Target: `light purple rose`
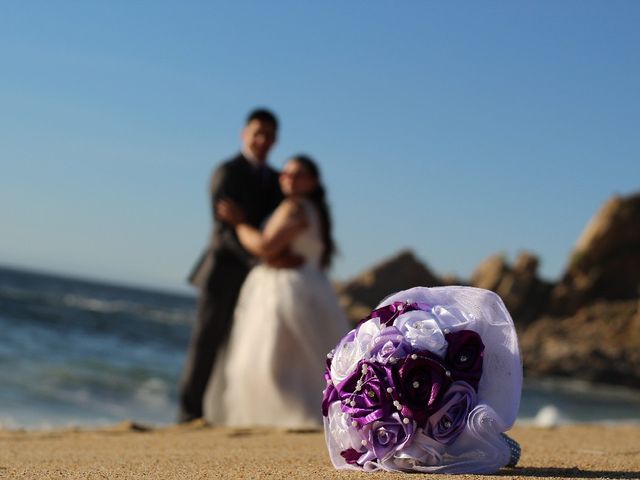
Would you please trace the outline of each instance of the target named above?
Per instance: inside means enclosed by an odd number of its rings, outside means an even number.
[[[427,434],[437,441],[443,444],[448,445],[455,441],[465,427],[469,412],[477,405],[477,396],[473,387],[465,381],[455,381],[447,390],[442,397],[441,408],[428,417],[426,428]]]
[[[415,423],[406,419],[405,420],[396,412],[367,426],[361,433],[365,436],[366,445],[363,441],[363,444],[368,450],[368,454],[363,456],[359,459],[359,463],[376,460],[384,461],[390,457],[397,451],[401,449],[410,442],[415,429]]]
[[[406,357],[411,352],[411,345],[396,327],[386,327],[373,340],[373,346],[370,353],[372,359],[382,364],[392,363],[396,360]]]

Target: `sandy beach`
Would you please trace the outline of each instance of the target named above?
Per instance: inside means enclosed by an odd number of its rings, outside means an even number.
[[[336,471],[330,464],[321,432],[292,432],[269,430],[240,430],[213,428],[198,423],[149,430],[128,422],[111,427],[93,430],[61,430],[44,432],[0,431],[0,478],[49,479],[83,478],[88,479],[160,478],[166,479],[251,478],[376,478],[397,477],[406,474],[367,473]],[[477,476],[481,478],[554,478],[568,479],[599,478],[640,478],[640,425],[620,426],[579,425],[550,428],[517,425],[510,434],[522,444],[523,452],[519,468],[504,469],[493,476]],[[438,475],[437,478],[471,478],[475,475]]]

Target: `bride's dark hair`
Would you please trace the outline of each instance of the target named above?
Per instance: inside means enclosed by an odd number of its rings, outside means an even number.
[[[289,160],[297,162],[318,182],[316,188],[307,196],[312,202],[316,208],[319,214],[322,240],[323,240],[324,248],[321,259],[321,267],[328,268],[336,251],[336,247],[332,237],[332,224],[330,212],[326,199],[325,190],[321,181],[319,169],[315,161],[306,155],[296,155]]]

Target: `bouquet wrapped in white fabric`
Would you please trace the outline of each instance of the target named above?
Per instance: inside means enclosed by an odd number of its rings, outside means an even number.
[[[344,337],[327,356],[326,386],[322,404],[326,440],[332,462],[339,469],[434,472],[443,473],[491,473],[507,465],[515,465],[519,456],[518,444],[503,434],[513,425],[518,411],[522,384],[522,367],[515,329],[511,318],[499,296],[490,291],[468,287],[450,286],[433,288],[417,287],[391,295]]]

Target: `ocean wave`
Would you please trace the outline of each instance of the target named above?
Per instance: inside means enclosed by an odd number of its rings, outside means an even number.
[[[21,428],[20,422],[18,422],[15,418],[4,416],[0,416],[0,430],[16,430],[20,428]]]
[[[552,428],[570,425],[590,424],[597,425],[640,425],[640,418],[631,417],[617,418],[605,418],[595,415],[594,418],[585,418],[577,419],[571,418],[562,413],[553,405],[547,405],[540,410],[537,415],[532,417],[524,416],[518,416],[516,424],[526,426],[533,426],[541,428]]]
[[[153,410],[166,410],[171,408],[174,403],[171,393],[171,386],[166,382],[158,378],[150,378],[142,383],[134,393],[134,399],[144,407]]]
[[[545,427],[577,423],[615,423],[640,422],[640,391],[624,387],[609,385],[600,385],[578,380],[562,378],[546,378],[544,379],[527,379],[524,386],[518,418],[519,422]]]
[[[28,306],[32,308],[39,306],[64,308],[86,312],[104,314],[129,314],[151,321],[167,325],[188,325],[193,323],[195,308],[195,304],[185,300],[181,301],[178,305],[167,305],[167,297],[157,293],[157,302],[153,303],[127,300],[120,298],[102,298],[95,296],[65,291],[53,291],[28,289],[2,285],[0,289],[0,299],[20,305]]]
[[[14,287],[8,286],[0,286],[0,299],[20,301],[38,301],[43,298],[47,298],[47,295],[40,292],[36,292],[32,290],[28,289],[22,289]]]
[[[100,428],[115,424],[118,421],[111,418],[95,416],[90,418],[82,417],[58,416],[54,416],[46,418],[39,418],[31,414],[19,413],[13,416],[4,416],[0,417],[0,430],[11,431],[30,431],[47,432],[62,429]],[[167,422],[161,422],[156,425],[161,425]]]
[[[608,401],[615,400],[626,402],[636,402],[640,407],[640,389],[636,389],[620,385],[606,384],[599,384],[585,380],[562,377],[546,377],[544,378],[527,378],[525,381],[525,391],[528,389],[544,392],[561,393],[578,396],[585,396],[590,399],[600,399]]]
[[[168,424],[173,420],[177,407],[175,387],[176,379],[164,379],[157,377],[147,376],[143,381],[135,381],[131,378],[115,378],[111,375],[89,381],[84,374],[78,375],[71,372],[61,372],[54,369],[46,372],[39,378],[32,377],[29,383],[2,375],[0,380],[4,387],[4,398],[0,400],[0,428],[7,429],[28,428],[45,429],[49,426],[53,427],[106,424],[128,419],[155,425]]]
[[[65,294],[62,298],[62,303],[67,307],[93,312],[104,313],[128,313],[161,323],[171,325],[179,325],[191,323],[193,315],[193,310],[161,309],[147,305],[123,300],[107,300],[74,294]]]
[[[76,308],[90,311],[107,313],[127,311],[132,311],[138,306],[133,303],[119,300],[106,301],[97,298],[85,297],[74,294],[65,294],[62,298],[62,303],[68,307]]]

